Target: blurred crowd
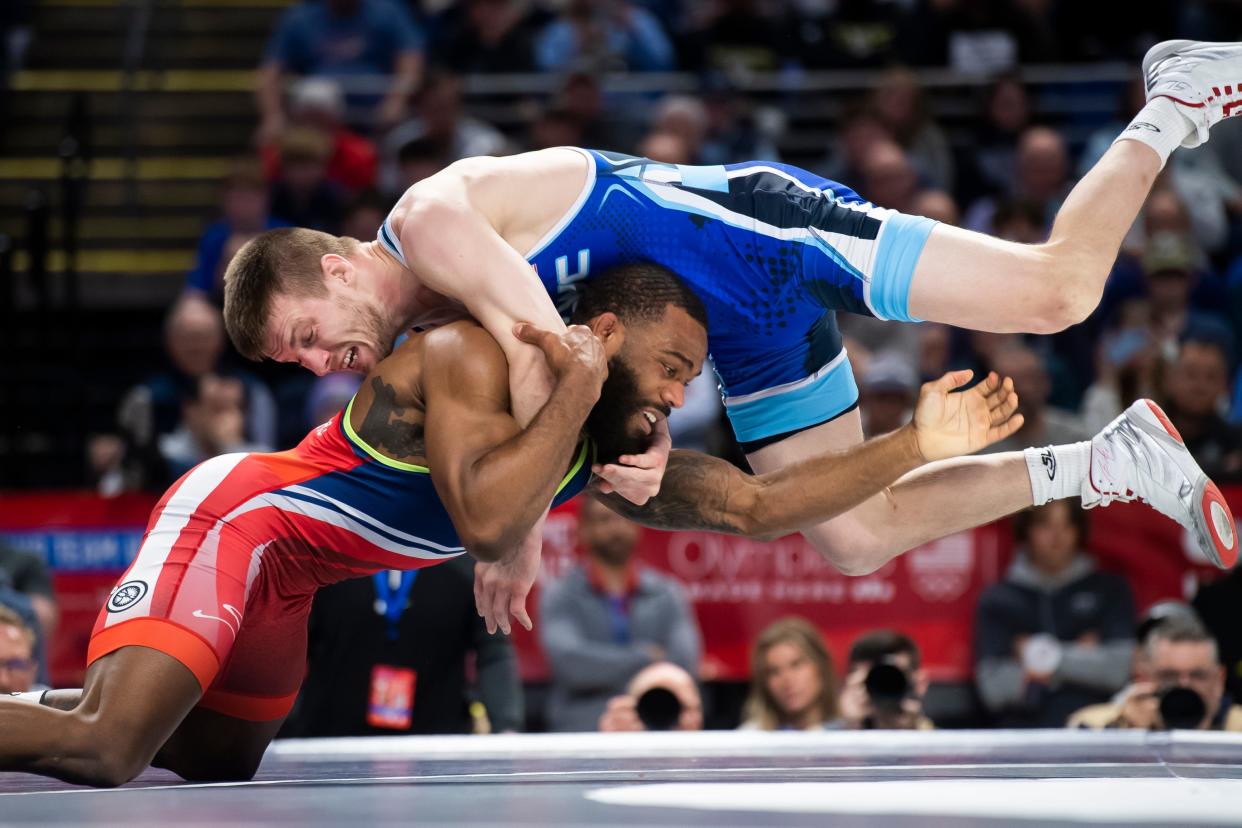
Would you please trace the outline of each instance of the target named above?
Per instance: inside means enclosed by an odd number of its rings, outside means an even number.
[[[774,73],[793,89],[808,70],[876,69],[870,89],[843,97],[813,169],[880,205],[1030,244],[1045,240],[1060,203],[1143,103],[1140,79],[1116,88],[1112,107],[1055,121],[1045,89],[1024,82],[1020,65],[1136,59],[1159,37],[1235,38],[1242,33],[1242,6],[1210,0],[1152,4],[1140,15],[1119,2],[936,0],[436,0],[306,0],[283,14],[259,63],[254,149],[221,181],[218,219],[205,228],[184,291],[165,318],[163,368],[124,394],[113,429],[90,443],[90,464],[101,492],[160,491],[189,467],[220,452],[287,448],[342,407],[358,386],[355,377],[280,370],[241,362],[228,346],[220,316],[222,274],[244,241],[269,228],[295,224],[370,240],[400,193],[459,159],[565,145],[592,146],[688,165],[780,158],[789,123],[779,108],[745,93],[756,73]],[[581,515],[582,564],[543,590],[539,636],[553,677],[541,704],[523,703],[512,646],[486,633],[471,607],[469,570],[451,566],[345,584],[320,594],[312,627],[311,671],[289,734],[519,730],[531,724],[556,730],[698,729],[711,714],[696,677],[704,644],[681,586],[634,561],[638,530],[588,500]],[[1208,474],[1223,482],[1242,480],[1242,402],[1238,334],[1242,329],[1242,121],[1221,124],[1206,147],[1174,154],[1123,246],[1099,308],[1086,322],[1054,336],[1001,335],[840,315],[869,436],[892,430],[908,420],[921,382],[960,366],[1012,376],[1022,401],[1023,429],[992,451],[1086,439],[1139,395],[1158,399]],[[1194,604],[1137,608],[1125,581],[1096,570],[1087,553],[1083,512],[1062,501],[1016,520],[1019,552],[1007,574],[980,597],[976,636],[977,690],[985,722],[1014,726],[1157,727],[1166,725],[1242,729],[1237,707],[1242,642],[1229,618],[1242,584],[1237,573],[1199,592]],[[838,668],[815,627],[792,617],[763,630],[755,640],[743,728],[780,729],[933,727],[922,701],[928,687],[917,645],[902,632],[878,629],[859,638]],[[0,559],[0,631],[0,690],[34,681],[39,651],[56,620],[39,606],[39,577],[13,582]],[[738,459],[713,381],[701,377],[670,421],[675,444]],[[551,92],[525,102],[522,131],[492,125],[465,94],[471,77],[544,72]],[[979,91],[966,127],[944,125],[918,67],[944,67],[993,80]],[[617,96],[608,91],[607,72],[691,72],[697,91]]]

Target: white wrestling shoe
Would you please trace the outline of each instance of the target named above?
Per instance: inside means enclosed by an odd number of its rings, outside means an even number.
[[[1179,104],[1179,110],[1194,126],[1194,130],[1182,143],[1183,147],[1195,147],[1207,141],[1210,127],[1224,118],[1242,114],[1242,42],[1206,42],[1186,40],[1168,40],[1153,46],[1145,55],[1142,68],[1148,102],[1161,95]]]
[[[1193,532],[1204,555],[1217,566],[1228,569],[1237,562],[1238,554],[1234,520],[1228,505],[1217,487],[1203,472],[1185,446],[1180,435],[1160,407],[1150,400],[1140,398],[1091,440],[1091,459],[1089,472],[1082,486],[1083,507],[1105,506],[1114,501],[1127,502],[1138,499]]]

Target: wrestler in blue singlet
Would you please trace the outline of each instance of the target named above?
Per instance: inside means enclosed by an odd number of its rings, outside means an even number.
[[[885,319],[913,321],[906,305],[914,267],[935,222],[873,206],[847,187],[791,166],[761,161],[702,167],[669,164],[607,152],[580,149],[591,161],[587,180],[576,203],[526,256],[566,319],[576,303],[578,283],[618,265],[644,260],[664,265],[684,279],[704,302],[708,313],[709,350],[736,436],[749,451],[840,415],[857,405],[858,392],[833,314],[838,309]],[[404,263],[395,235],[386,220],[379,241]]]

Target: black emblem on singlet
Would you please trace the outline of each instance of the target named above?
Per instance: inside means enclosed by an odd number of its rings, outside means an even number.
[[[108,601],[106,607],[108,612],[118,612],[123,611],[134,605],[144,597],[148,590],[148,586],[144,581],[134,580],[122,584],[115,588]]]

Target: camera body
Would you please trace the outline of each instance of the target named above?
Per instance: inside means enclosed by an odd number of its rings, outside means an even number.
[[[909,701],[918,699],[917,684],[911,671],[896,657],[890,656],[872,664],[865,677],[863,685],[870,711],[861,722],[863,729],[903,729],[913,726],[909,720],[911,712]]]

